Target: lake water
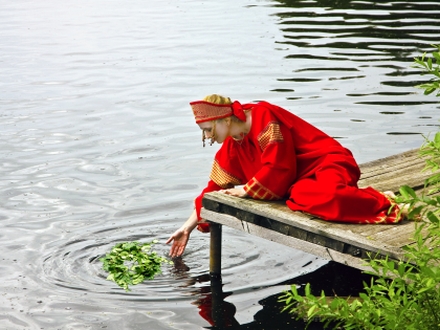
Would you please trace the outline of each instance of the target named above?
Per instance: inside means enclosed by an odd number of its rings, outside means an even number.
[[[199,313],[209,297],[208,258],[209,236],[195,232],[181,261],[173,267],[165,267],[162,276],[134,287],[129,294],[107,280],[99,260],[116,242],[160,240],[154,249],[165,256],[170,248],[163,243],[191,212],[193,199],[204,188],[217,146],[202,148],[199,128],[195,125],[188,103],[212,93],[219,93],[244,102],[265,100],[287,108],[333,136],[350,149],[360,163],[419,147],[423,140],[422,135],[437,131],[440,103],[434,96],[426,96],[414,86],[425,80],[411,66],[413,59],[440,42],[440,4],[433,1],[251,1],[245,0],[203,1],[192,0],[140,1],[95,0],[35,1],[1,1],[0,24],[0,153],[1,157],[0,222],[1,266],[0,329],[202,329],[211,326]],[[244,329],[258,329],[258,315],[271,305],[262,303],[287,288],[287,283],[302,274],[314,271],[326,264],[325,260],[224,228],[223,249],[223,287],[228,305],[235,309],[235,320]],[[270,330],[292,328],[292,323],[281,321]]]

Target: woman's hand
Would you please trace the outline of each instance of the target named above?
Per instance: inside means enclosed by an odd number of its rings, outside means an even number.
[[[173,242],[173,243],[170,250],[169,256],[173,258],[178,257],[182,255],[185,249],[188,242],[190,236],[190,232],[182,228],[180,228],[173,233],[167,241],[166,244]]]
[[[228,189],[220,190],[219,192],[236,197],[244,198],[248,196],[246,192],[243,188],[232,188]]]
[[[178,257],[182,255],[185,249],[189,239],[191,233],[197,225],[197,214],[195,210],[193,212],[184,224],[177,230],[173,233],[167,241],[166,244],[173,243],[170,250],[169,256],[173,258]]]

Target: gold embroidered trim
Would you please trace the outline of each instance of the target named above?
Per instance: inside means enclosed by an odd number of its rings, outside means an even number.
[[[223,188],[228,188],[232,186],[238,185],[242,184],[241,183],[240,179],[239,179],[234,176],[230,174],[220,167],[219,163],[215,160],[214,161],[210,175],[210,179],[214,181],[217,185]]]
[[[375,219],[360,221],[359,223],[381,224],[390,223],[397,223],[401,221],[402,219],[401,211],[396,203],[392,202],[392,204],[389,210],[387,211],[382,211]]]
[[[244,189],[247,193],[250,196],[255,199],[268,200],[277,200],[281,199],[281,197],[277,195],[267,188],[262,185],[257,179],[253,178],[244,186]]]
[[[281,142],[284,140],[280,128],[279,124],[275,122],[270,122],[260,134],[258,137],[258,141],[261,149],[263,150],[271,143]]]
[[[230,104],[219,105],[204,101],[197,101],[189,103],[192,109],[196,120],[196,123],[200,123],[219,119],[231,116],[233,114],[232,105]]]

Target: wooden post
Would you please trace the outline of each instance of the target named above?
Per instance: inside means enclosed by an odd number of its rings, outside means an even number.
[[[210,222],[210,273],[211,277],[221,277],[221,259],[222,237],[222,225],[216,223]]]
[[[222,238],[222,225],[216,223],[210,222],[210,276],[211,282],[212,304],[211,316],[215,326],[219,328],[223,328],[225,320],[224,321],[223,304],[222,284],[221,273],[221,260]]]
[[[211,311],[211,317],[215,327],[219,329],[223,329],[226,325],[225,323],[223,303],[222,281],[221,276],[211,276],[211,293],[212,297],[211,304],[212,302]]]

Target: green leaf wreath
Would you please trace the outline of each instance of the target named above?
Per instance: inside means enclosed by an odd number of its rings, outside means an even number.
[[[118,243],[112,248],[110,253],[99,259],[103,264],[103,269],[109,273],[107,280],[111,280],[127,291],[130,291],[129,285],[135,285],[147,280],[153,279],[156,275],[161,273],[161,267],[163,263],[167,263],[172,264],[172,261],[157,255],[157,253],[151,250],[152,246],[157,243],[157,239],[149,243],[130,242]]]

